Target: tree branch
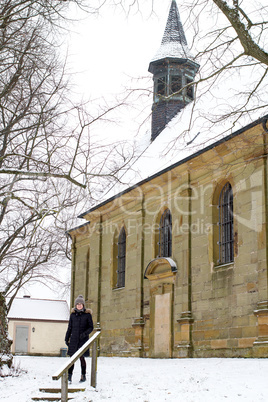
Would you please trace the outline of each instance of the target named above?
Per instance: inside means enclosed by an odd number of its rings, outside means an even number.
[[[243,16],[245,15],[244,11],[240,8],[233,8],[229,7],[225,0],[212,0],[223,13],[229,21],[236,32],[241,44],[244,49],[245,55],[251,56],[258,60],[262,63],[268,65],[268,53],[259,46],[253,39],[249,32],[249,29],[246,28],[244,24],[240,19],[239,14],[239,10]],[[247,17],[248,25],[250,20]]]
[[[63,179],[67,180],[76,185],[82,188],[86,188],[87,186],[78,181],[71,177],[67,174],[54,173],[50,172],[39,172],[25,171],[13,169],[0,169],[0,174],[18,175],[22,175],[35,178],[45,177],[43,178],[51,177]]]

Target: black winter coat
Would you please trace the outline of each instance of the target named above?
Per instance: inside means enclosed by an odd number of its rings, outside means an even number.
[[[68,355],[71,356],[89,339],[89,335],[93,330],[93,323],[91,314],[91,310],[85,309],[80,311],[76,309],[72,309],[67,330],[65,337],[65,341],[68,346]],[[89,357],[89,348],[82,356]]]

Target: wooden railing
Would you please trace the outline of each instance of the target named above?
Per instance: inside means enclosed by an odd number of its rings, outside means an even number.
[[[97,330],[81,348],[52,376],[52,380],[59,380],[61,377],[61,402],[67,402],[68,398],[68,370],[85,352],[90,346],[92,344],[92,351],[91,374],[91,386],[96,388],[97,378],[97,339],[100,337],[101,331]]]

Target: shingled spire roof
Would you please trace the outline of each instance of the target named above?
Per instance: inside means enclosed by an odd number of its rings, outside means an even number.
[[[152,61],[160,60],[165,58],[188,59],[192,59],[187,43],[180,17],[176,2],[175,0],[172,0],[171,8],[170,9],[168,18],[165,29],[160,48],[153,58]]]
[[[151,137],[152,141],[160,134],[173,117],[177,114],[189,103],[194,99],[194,85],[192,85],[197,71],[198,71],[199,65],[195,63],[188,49],[187,43],[177,7],[176,1],[172,0],[167,22],[160,48],[149,65],[149,72],[153,73],[154,87],[154,95],[152,109],[152,126]]]

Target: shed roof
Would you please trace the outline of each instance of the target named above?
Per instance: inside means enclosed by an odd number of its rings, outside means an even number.
[[[38,299],[27,297],[22,298],[15,298],[13,302],[10,310],[8,314],[8,319],[20,319],[35,320],[58,321],[69,321],[69,308],[67,302],[64,300],[60,300]]]

